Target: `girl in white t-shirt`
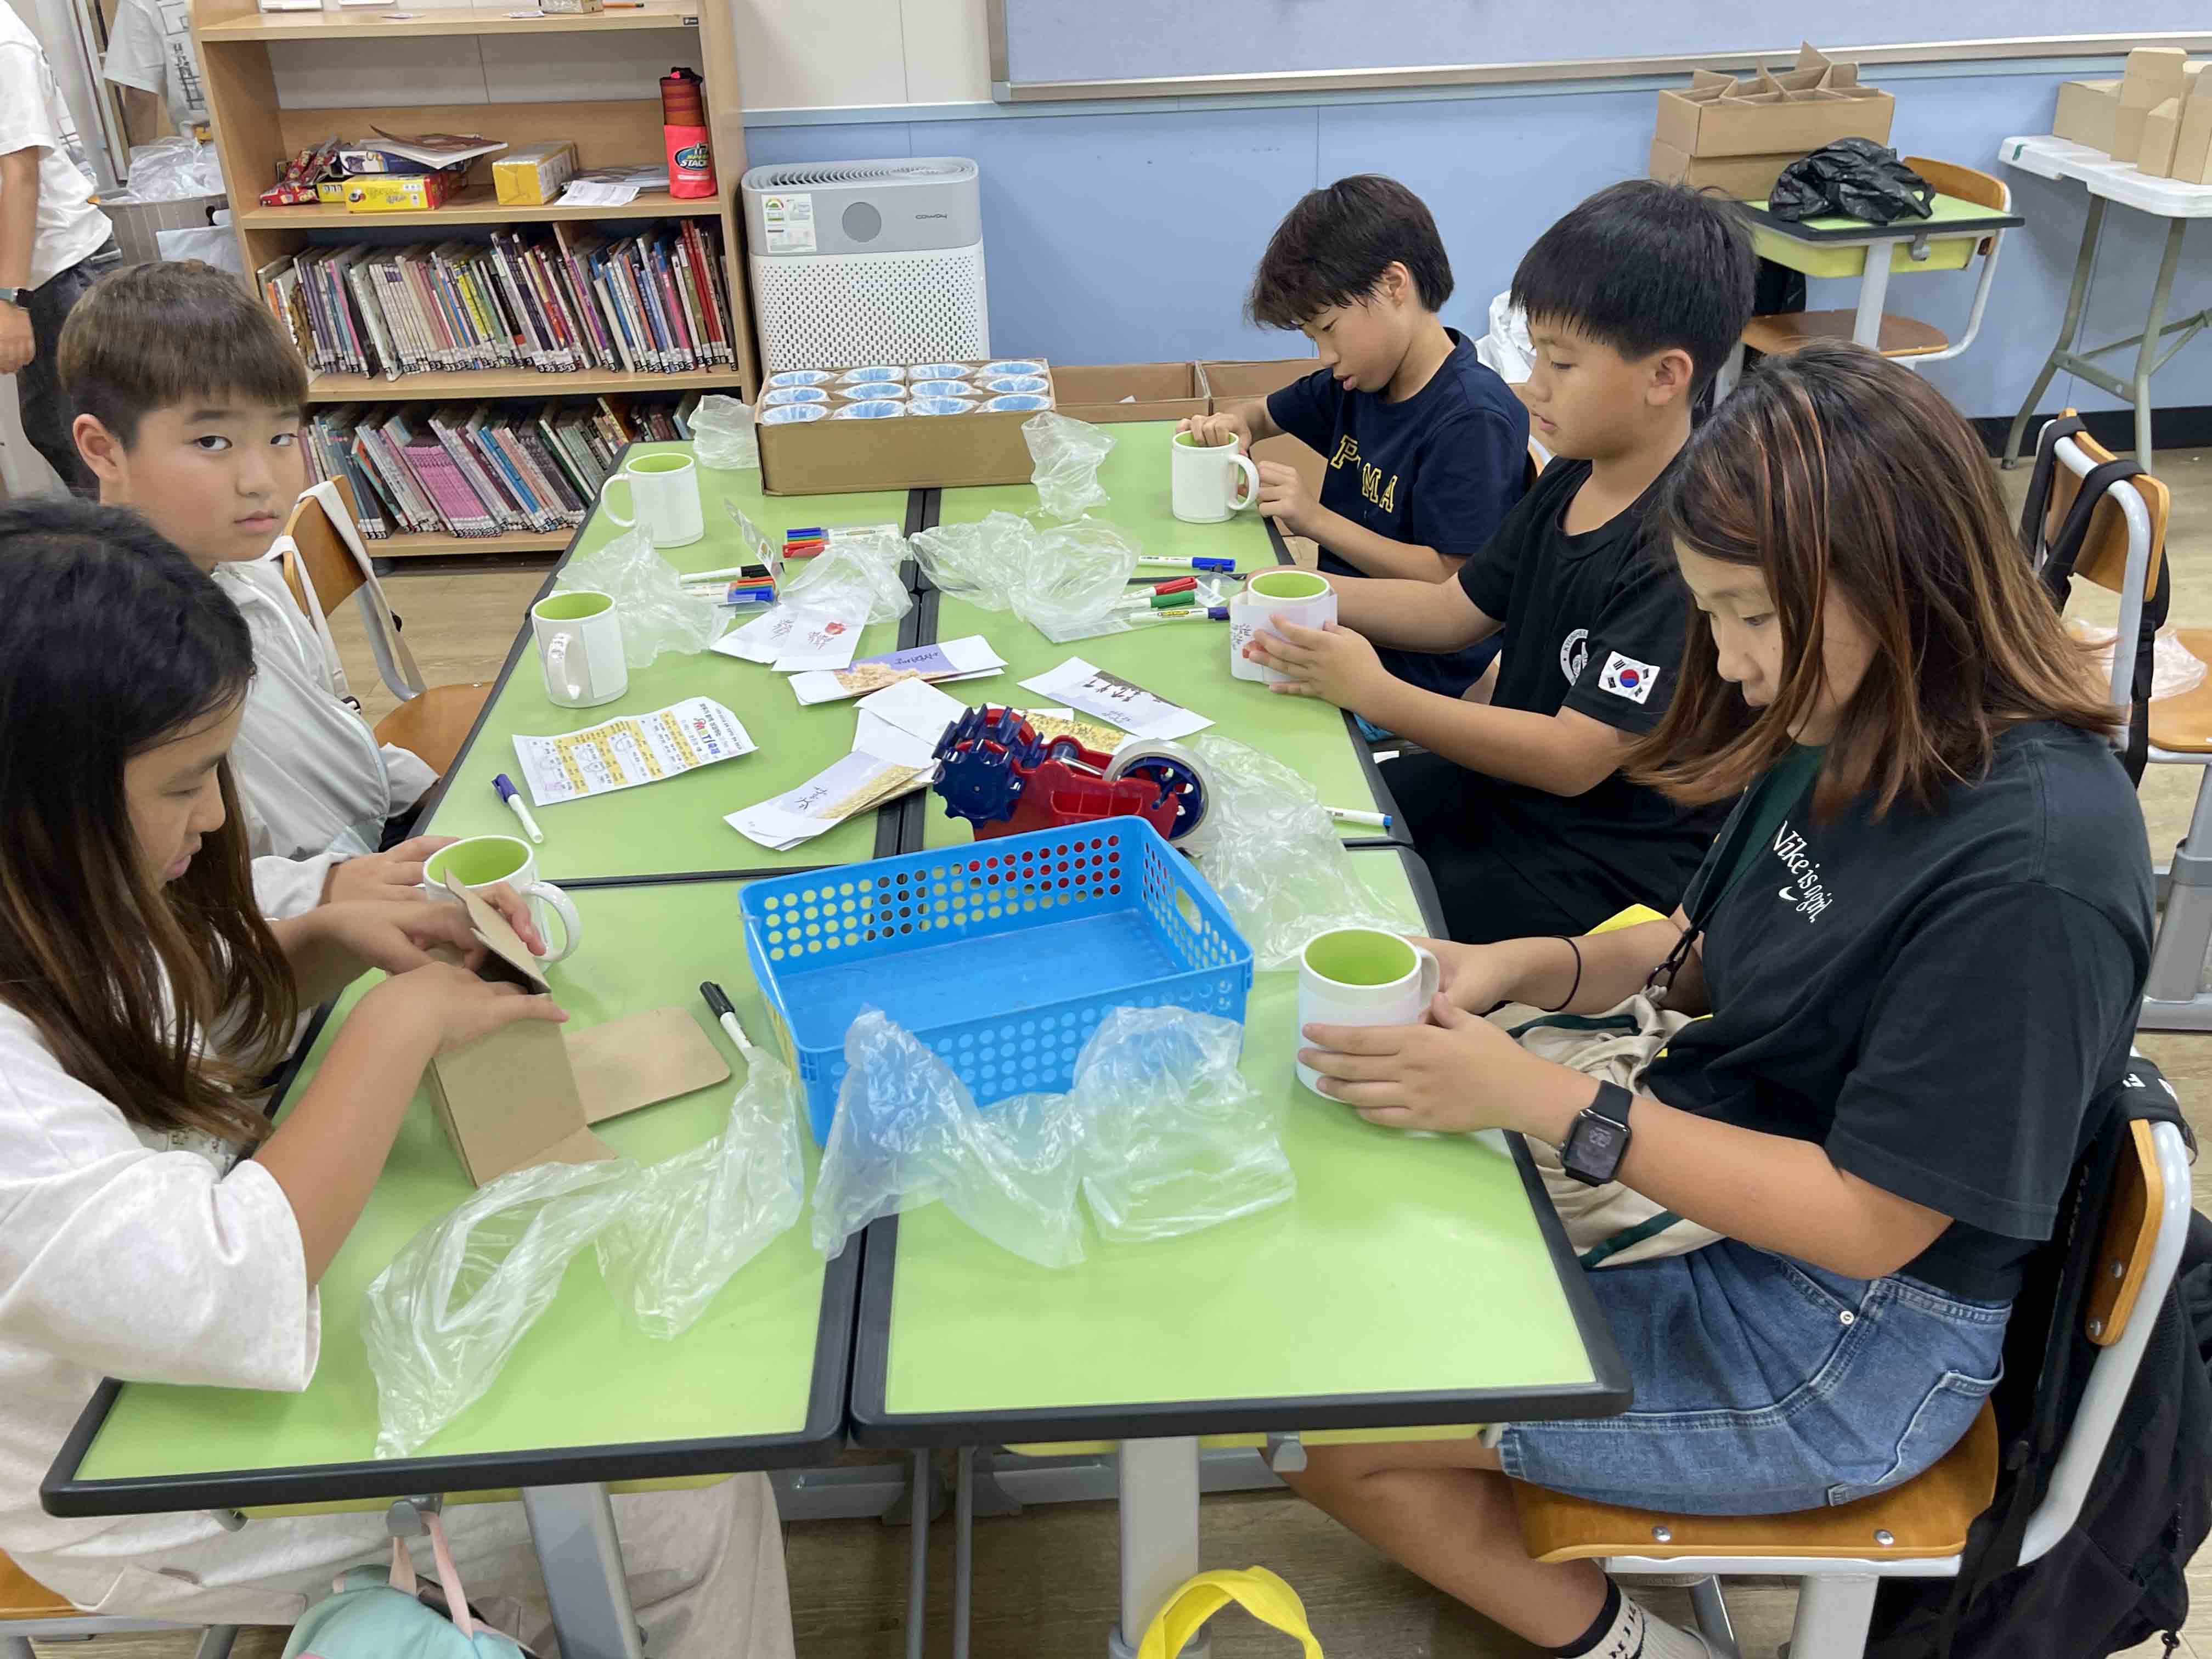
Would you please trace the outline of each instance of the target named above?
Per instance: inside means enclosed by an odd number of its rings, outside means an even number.
[[[475,949],[460,910],[431,902],[334,903],[270,924],[258,913],[227,756],[254,664],[246,621],[210,580],[135,515],[70,501],[0,505],[0,1549],[48,1587],[100,1613],[213,1623],[291,1623],[341,1570],[384,1554],[381,1514],[253,1522],[233,1534],[206,1513],[74,1520],[44,1515],[38,1485],[100,1377],[298,1391],[312,1379],[319,1357],[317,1283],[360,1215],[428,1060],[510,1022],[566,1018],[549,999],[491,984],[429,951]],[[660,1654],[729,1653],[781,1656],[791,1651],[780,1543],[764,1480],[750,1475],[709,1490],[617,1501],[629,1566],[644,1576],[636,1609]],[[317,1075],[273,1132],[257,1110],[256,1078],[283,1054],[296,1008],[323,1001],[371,967],[388,974],[349,1014]],[[525,1603],[526,1638],[539,1634],[544,1601],[516,1506],[460,1511],[450,1532],[472,1587]]]

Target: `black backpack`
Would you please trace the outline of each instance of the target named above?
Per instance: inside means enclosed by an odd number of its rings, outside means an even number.
[[[2029,1517],[2041,1500],[2099,1350],[2084,1334],[2085,1311],[2118,1160],[2132,1156],[2130,1124],[2140,1118],[2176,1123],[2188,1134],[2170,1086],[2151,1062],[2136,1057],[2123,1085],[2100,1103],[2100,1125],[2075,1167],[2055,1235],[2032,1265],[2007,1331],[2004,1378],[1993,1396],[2003,1458],[1990,1508],[1972,1526],[1957,1580],[1890,1579],[1881,1586],[1867,1659],[2100,1659],[2166,1632],[2170,1655],[2189,1607],[2185,1565],[2212,1527],[2212,1223],[2196,1214],[2175,1285],[2152,1315],[2154,1322],[2138,1371],[2074,1527],[2033,1565],[2015,1565]]]

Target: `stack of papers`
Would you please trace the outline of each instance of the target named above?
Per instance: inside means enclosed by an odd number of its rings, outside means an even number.
[[[981,635],[862,659],[848,668],[836,672],[799,672],[790,682],[800,702],[809,705],[861,696],[905,679],[951,680],[988,677],[1001,672],[1006,665]]]
[[[1162,698],[1114,674],[1097,668],[1081,658],[1071,658],[1059,666],[1020,683],[1023,686],[1133,735],[1152,738],[1176,738],[1210,727],[1211,720]]]
[[[799,787],[725,818],[732,828],[771,850],[787,850],[853,817],[930,784],[937,775],[934,750],[946,726],[964,713],[965,705],[920,679],[906,679],[863,699],[857,708],[858,724],[852,751]]]

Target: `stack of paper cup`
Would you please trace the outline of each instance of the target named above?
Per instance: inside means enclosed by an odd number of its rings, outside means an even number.
[[[1276,684],[1288,677],[1244,657],[1244,649],[1257,632],[1273,632],[1266,626],[1270,617],[1279,617],[1294,625],[1318,629],[1337,618],[1337,597],[1334,588],[1316,573],[1291,568],[1280,568],[1254,574],[1230,602],[1231,670],[1234,678]]]

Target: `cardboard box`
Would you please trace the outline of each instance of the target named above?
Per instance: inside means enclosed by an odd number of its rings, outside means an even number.
[[[880,420],[836,419],[833,411],[845,402],[841,388],[831,386],[830,416],[813,422],[758,423],[763,492],[772,495],[802,495],[1030,483],[1036,467],[1021,428],[1036,410],[976,411],[949,416],[904,416]],[[1055,371],[1047,365],[1048,409],[1057,409]]]
[[[2118,160],[2135,161],[2141,154],[2151,111],[2168,100],[2183,96],[2189,86],[2186,52],[2168,48],[2137,48],[2128,54],[2115,120],[2113,142],[2109,152]]]
[[[1648,172],[1650,178],[1699,190],[1717,189],[1725,195],[1739,200],[1757,201],[1766,199],[1783,169],[1802,157],[1796,154],[1714,157],[1693,157],[1655,137],[1650,149]]]
[[[1209,412],[1221,412],[1237,402],[1256,397],[1261,398],[1322,368],[1316,359],[1304,358],[1272,361],[1206,362],[1199,365],[1209,397]],[[1299,473],[1310,500],[1318,501],[1328,469],[1327,459],[1301,440],[1284,434],[1255,445],[1252,453],[1255,459],[1291,465]]]
[[[2052,129],[2055,136],[2111,154],[2115,142],[2122,82],[2118,80],[2065,82],[2059,87]]]
[[[2145,118],[2143,137],[2136,156],[2136,166],[2143,173],[2156,177],[2172,177],[2184,101],[2179,98],[2169,98],[2154,107]]]
[[[602,1024],[570,1036],[563,1026],[536,1021],[514,1023],[433,1060],[426,1076],[441,1122],[470,1180],[478,1187],[514,1170],[546,1163],[584,1164],[616,1156],[590,1127],[617,1115],[726,1080],[731,1070],[713,1042],[684,1008],[669,1006]],[[448,876],[447,888],[466,908],[477,939],[488,952],[479,976],[543,994],[550,988],[536,960],[498,914]]]
[[[1887,144],[1895,104],[1890,94],[1858,84],[1856,64],[1833,61],[1808,44],[1801,47],[1795,69],[1778,75],[1761,68],[1754,76],[1742,78],[1709,70],[1695,70],[1688,89],[1667,89],[1659,94],[1655,137],[1672,149],[1693,157],[1802,155],[1845,137],[1862,137]]]
[[[1103,366],[1071,366],[1054,368],[1053,376],[1059,412],[1088,422],[1103,423],[1182,419],[1211,412],[1205,389],[1195,363],[1150,363]]]
[[[2148,113],[2136,164],[2146,173],[2192,184],[2212,183],[2212,84],[2192,79],[2187,96],[2165,100]]]
[[[463,189],[466,169],[443,169],[416,175],[373,175],[348,178],[344,180],[348,213],[360,214],[436,209]]]
[[[563,142],[514,148],[493,159],[492,168],[496,200],[503,205],[540,206],[553,203],[563,185],[577,172],[577,154],[573,143]]]

